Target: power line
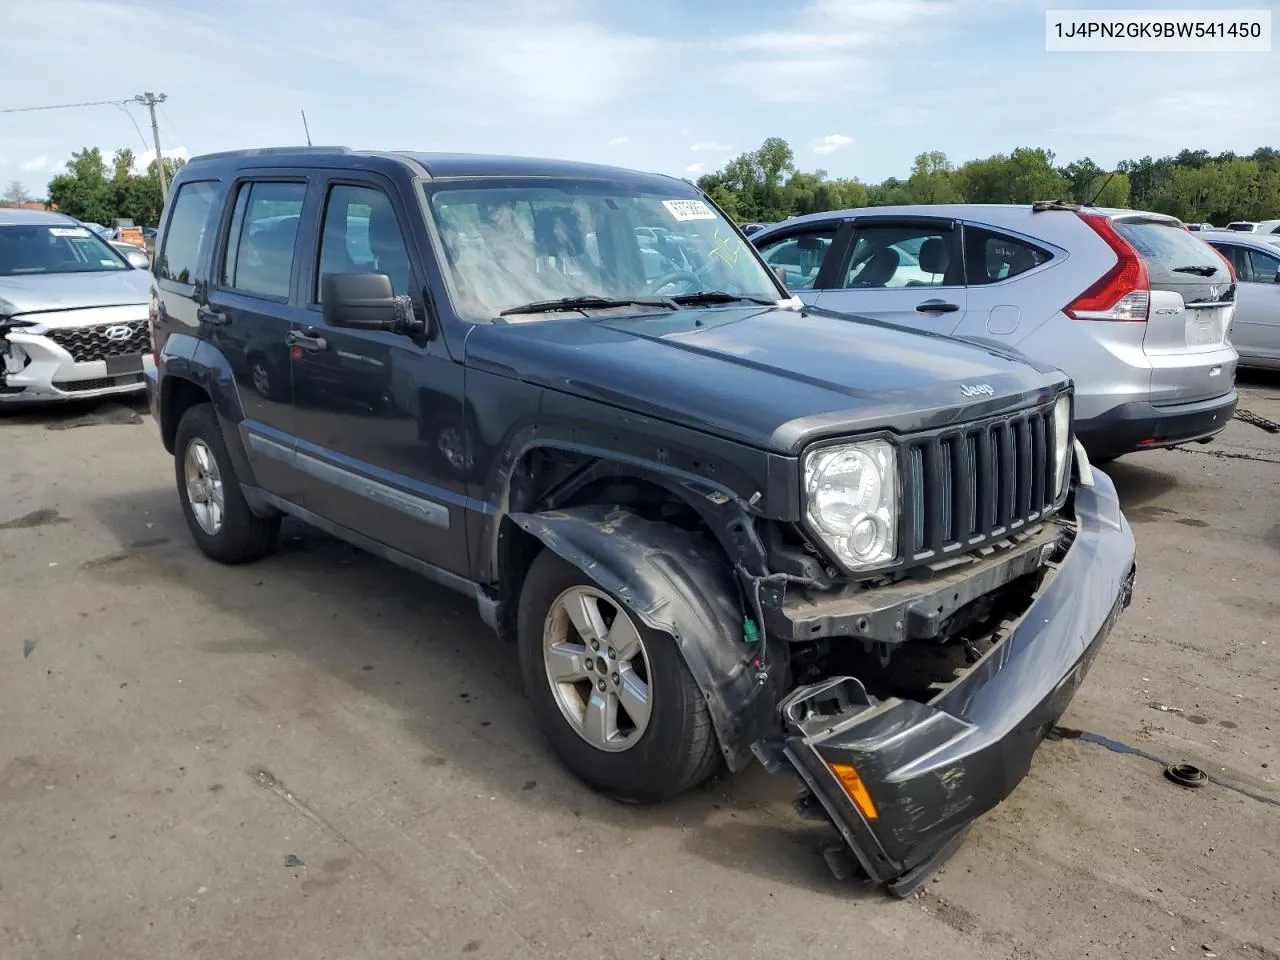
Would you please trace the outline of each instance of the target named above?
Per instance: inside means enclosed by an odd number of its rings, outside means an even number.
[[[135,119],[125,104],[118,104],[119,108],[128,116],[138,135],[143,146],[144,152],[148,147],[145,138]]]
[[[132,102],[134,98],[120,98],[122,99],[65,104],[15,108],[0,108],[0,113],[13,113],[63,109],[107,105],[119,105]]]

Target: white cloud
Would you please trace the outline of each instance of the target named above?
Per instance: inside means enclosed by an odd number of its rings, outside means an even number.
[[[631,142],[631,138],[628,136],[616,136],[609,140],[609,146],[619,146],[627,144]]]
[[[815,154],[831,154],[854,142],[854,138],[841,134],[829,134],[814,142],[812,149]]]
[[[700,174],[704,172],[706,168],[706,164],[702,162],[695,162],[685,167],[685,171],[692,174]]]
[[[690,150],[695,153],[730,153],[734,148],[730,145],[708,140],[707,142],[697,142],[691,145]]]
[[[61,165],[59,162],[50,160],[49,156],[44,154],[26,161],[20,164],[19,167],[23,172],[30,173],[52,172],[58,169]]]

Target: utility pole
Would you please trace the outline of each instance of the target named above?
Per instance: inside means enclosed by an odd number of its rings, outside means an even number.
[[[149,92],[133,97],[133,100],[145,106],[149,109],[154,146],[156,154],[156,162],[162,197],[162,205],[167,199],[167,181],[161,151],[155,107],[167,99],[166,95],[162,93],[158,95]]]

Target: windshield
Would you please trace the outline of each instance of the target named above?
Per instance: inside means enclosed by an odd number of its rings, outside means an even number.
[[[109,244],[87,227],[75,225],[28,224],[0,226],[0,276],[82,273],[127,270],[132,268]]]
[[[708,292],[775,301],[781,296],[774,281],[733,226],[705,202],[678,188],[660,192],[644,187],[595,181],[557,181],[434,188],[430,193],[430,207],[445,249],[452,296],[458,313],[469,321],[493,318],[516,307],[567,298],[593,297],[611,301],[658,297],[679,298]],[[546,315],[517,313],[511,319],[526,322]]]

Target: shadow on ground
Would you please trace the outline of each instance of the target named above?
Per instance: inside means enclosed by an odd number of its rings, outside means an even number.
[[[88,506],[121,545],[120,552],[84,563],[85,574],[123,587],[157,584],[190,592],[196,603],[230,614],[245,625],[245,636],[202,642],[200,649],[214,656],[286,653],[303,658],[327,675],[396,707],[408,732],[421,746],[424,766],[452,765],[483,782],[487,790],[545,810],[564,811],[638,838],[646,829],[684,829],[683,844],[691,853],[728,868],[843,900],[878,894],[872,887],[835,881],[826,868],[820,850],[838,838],[828,827],[799,820],[789,803],[799,784],[752,767],[735,776],[719,776],[691,793],[655,807],[621,805],[598,795],[565,772],[539,734],[520,688],[515,651],[481,623],[473,603],[400,568],[294,521],[285,521],[279,551],[255,564],[227,568],[203,557],[191,543],[171,487],[102,497]],[[248,694],[254,705],[305,717],[326,706],[289,691],[264,690]]]

